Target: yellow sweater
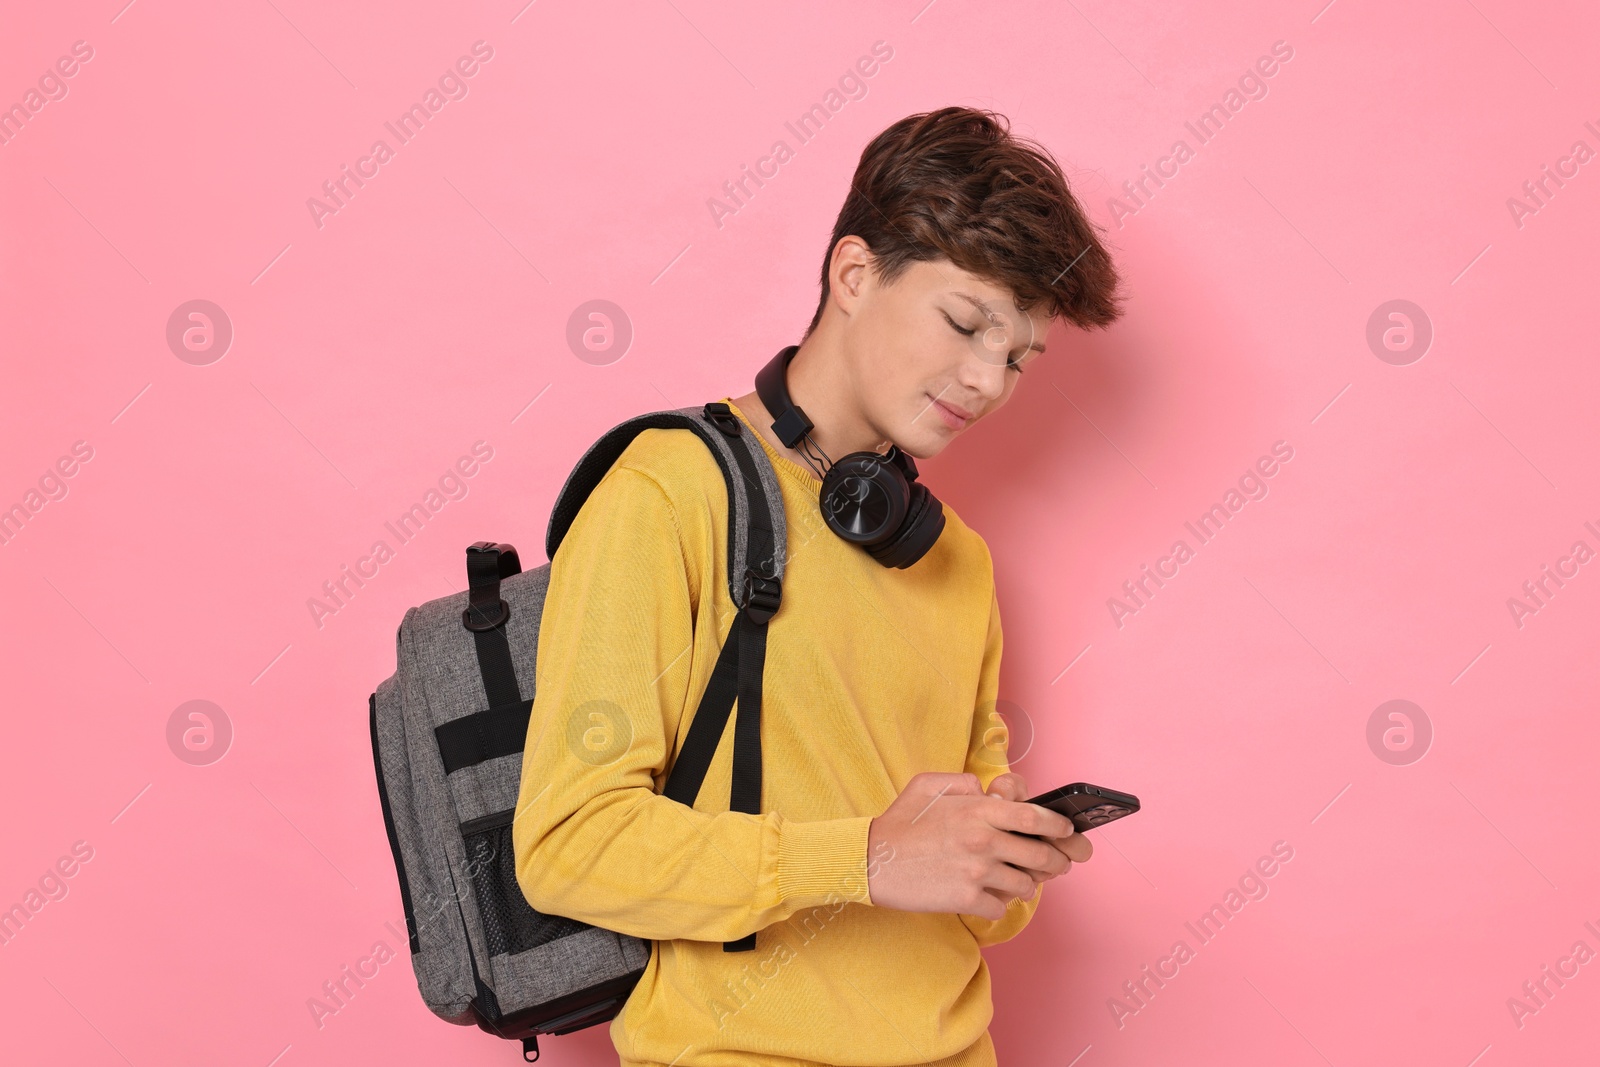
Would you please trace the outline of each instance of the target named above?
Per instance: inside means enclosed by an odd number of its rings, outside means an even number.
[[[734,618],[726,580],[727,491],[719,468],[703,442],[684,430],[647,429],[637,436],[591,495],[554,557],[538,647],[536,689],[513,833],[518,881],[533,907],[655,942],[646,971],[609,1030],[624,1067],[811,1067],[815,1064],[993,1066],[991,978],[979,947],[1008,940],[1028,923],[1041,897],[1012,900],[1002,920],[952,913],[915,913],[873,906],[867,891],[868,827],[918,771],[973,772],[985,785],[1007,769],[1004,724],[993,714],[1003,638],[988,545],[946,505],[947,526],[930,552],[907,570],[887,568],[825,528],[819,506],[820,482],[810,470],[778,454],[752,429],[778,473],[789,530],[781,608],[769,623],[762,715],[763,791],[761,815],[729,811],[733,719],[729,723],[693,809],[660,795]],[[722,943],[755,932],[755,951],[726,953]]]

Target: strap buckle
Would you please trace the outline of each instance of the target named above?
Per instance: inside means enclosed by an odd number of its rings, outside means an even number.
[[[744,601],[740,606],[754,622],[765,624],[774,616],[781,603],[782,587],[781,580],[764,576],[747,567],[743,585]]]
[[[467,549],[467,566],[469,582],[469,605],[462,614],[464,628],[474,633],[491,631],[509,620],[509,605],[499,595],[501,580],[520,573],[520,561],[514,545],[485,541],[474,542]]]
[[[726,403],[720,402],[709,402],[704,407],[703,412],[705,417],[709,420],[726,436],[737,439],[743,431],[741,421]]]
[[[474,603],[464,609],[462,615],[464,628],[473,632],[487,632],[500,626],[509,619],[509,606],[504,599],[498,599],[495,606],[485,609]]]

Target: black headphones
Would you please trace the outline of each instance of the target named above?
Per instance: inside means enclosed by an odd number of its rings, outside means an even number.
[[[918,474],[913,458],[892,444],[888,452],[857,451],[829,463],[826,472],[817,471],[823,482],[820,494],[820,509],[829,528],[844,540],[861,546],[885,567],[908,568],[927,553],[942,532],[946,522],[942,504],[917,480]],[[803,439],[820,454],[821,450],[808,436],[815,424],[791,400],[786,384],[786,370],[799,346],[785,347],[756,374],[756,391],[767,411],[775,416],[772,428],[784,446],[793,449]],[[802,450],[813,469],[818,470],[808,450]]]

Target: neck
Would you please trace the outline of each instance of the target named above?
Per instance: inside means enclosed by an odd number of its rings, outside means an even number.
[[[855,401],[855,388],[838,337],[820,327],[802,344],[790,362],[785,380],[791,402],[810,418],[814,428],[791,449],[778,439],[771,426],[776,414],[768,410],[755,390],[733,400],[776,451],[814,473],[853,451],[885,451],[890,443],[871,426]],[[828,458],[809,457],[804,449],[807,439]]]

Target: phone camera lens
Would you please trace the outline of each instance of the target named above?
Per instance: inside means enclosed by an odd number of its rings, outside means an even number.
[[[1097,826],[1113,820],[1120,810],[1116,805],[1104,804],[1088,810],[1084,813],[1090,826]]]

